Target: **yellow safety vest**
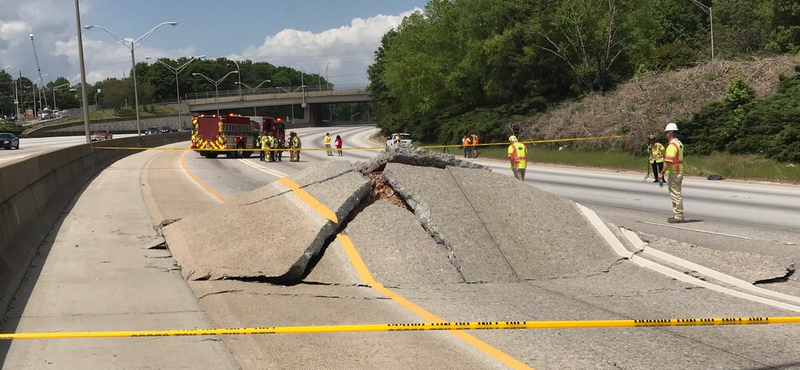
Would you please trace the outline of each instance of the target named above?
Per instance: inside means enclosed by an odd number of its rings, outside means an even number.
[[[516,142],[508,146],[508,156],[512,163],[511,166],[512,169],[526,169],[527,165],[527,159],[526,157],[527,153],[527,149],[525,145],[518,142]]]
[[[650,163],[664,163],[664,147],[660,143],[656,143],[649,146],[649,159]]]
[[[668,145],[666,151],[666,161],[668,166],[665,173],[670,173],[674,171],[679,174],[683,172],[683,168],[684,148],[683,144],[677,139],[673,139]]]

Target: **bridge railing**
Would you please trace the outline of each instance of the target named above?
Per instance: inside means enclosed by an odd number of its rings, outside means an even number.
[[[190,93],[186,94],[184,100],[202,99],[206,99],[218,97],[228,97],[258,95],[277,95],[284,94],[299,95],[303,93],[331,92],[333,96],[336,91],[355,90],[366,90],[367,85],[361,84],[355,84],[353,85],[338,85],[334,88],[325,86],[313,86],[309,85],[303,88],[297,86],[289,87],[267,87],[254,90],[243,88],[240,90],[226,90],[217,92],[213,91]]]

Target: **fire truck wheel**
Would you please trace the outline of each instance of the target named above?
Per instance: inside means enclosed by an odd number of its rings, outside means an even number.
[[[213,153],[207,152],[204,156],[209,159],[214,159],[218,157],[218,153]]]

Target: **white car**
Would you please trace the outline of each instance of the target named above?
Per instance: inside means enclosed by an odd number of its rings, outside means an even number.
[[[399,135],[400,136],[399,145],[404,146],[412,146],[412,138],[410,134],[406,133],[395,133],[386,138],[386,148],[387,150],[391,147],[399,146],[395,138]]]

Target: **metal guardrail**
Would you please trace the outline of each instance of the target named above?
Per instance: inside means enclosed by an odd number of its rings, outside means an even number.
[[[216,92],[214,91],[191,93],[186,94],[184,100],[205,99],[220,97],[220,98],[227,97],[243,96],[262,95],[279,95],[283,94],[290,95],[301,95],[302,93],[321,92],[329,91],[333,94],[338,91],[346,91],[359,90],[366,91],[366,85],[340,85],[335,88],[328,89],[326,86],[307,86],[303,89],[297,86],[291,87],[274,87],[262,88],[255,90],[244,88],[240,90],[228,90]]]

